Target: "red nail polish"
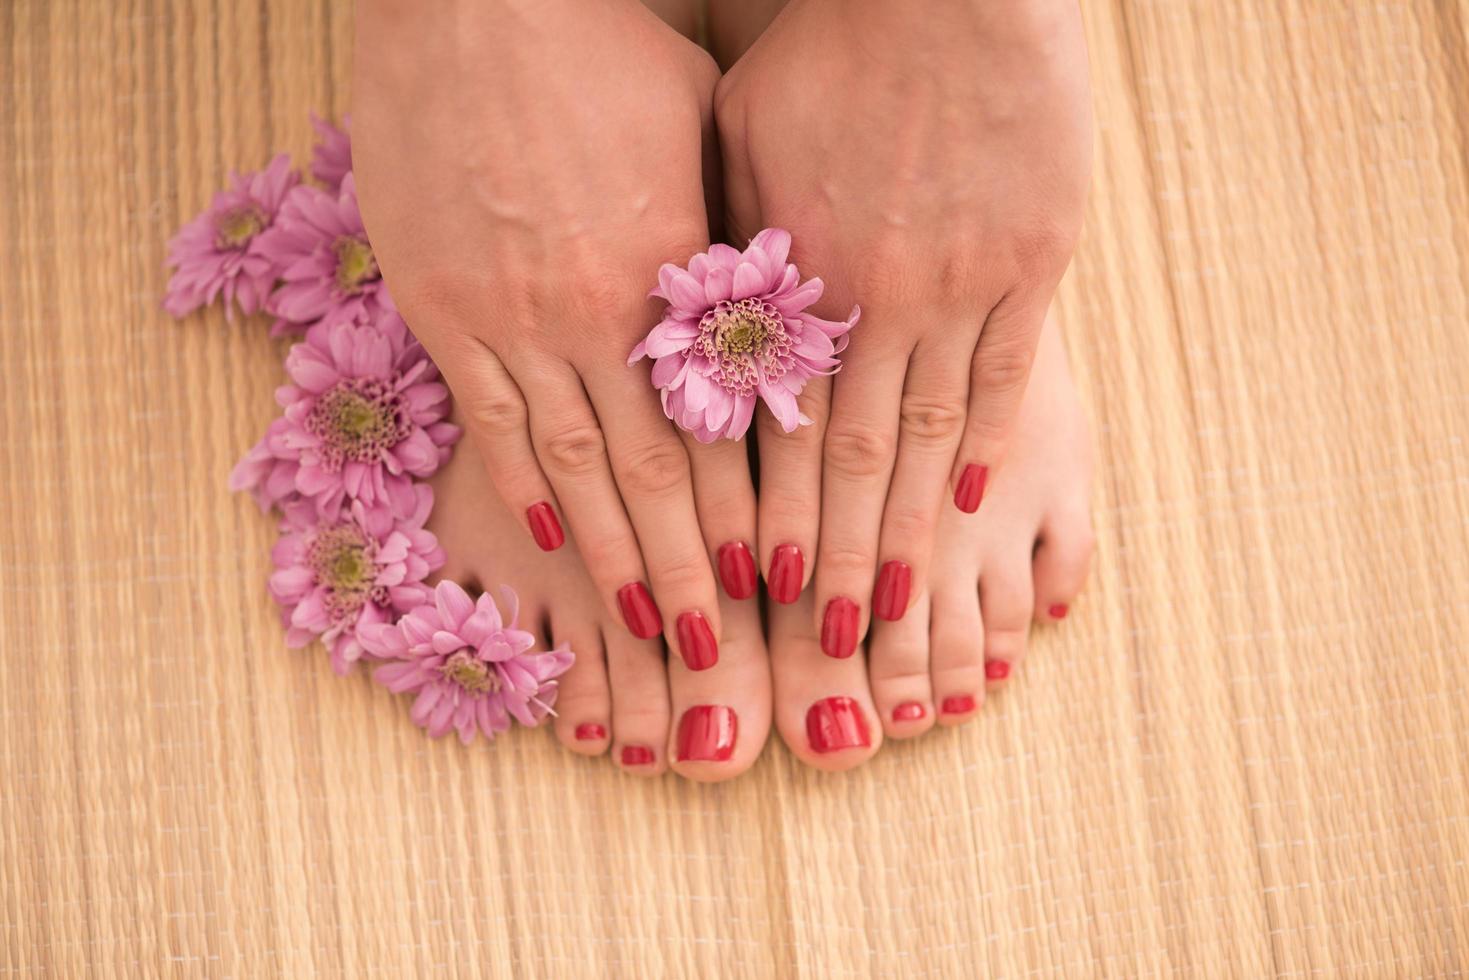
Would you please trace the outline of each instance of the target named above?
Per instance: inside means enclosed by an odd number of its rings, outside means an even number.
[[[907,610],[911,586],[912,570],[906,562],[891,560],[884,563],[880,571],[874,592],[873,607],[874,615],[889,622],[901,619]]]
[[[738,600],[746,599],[754,595],[757,583],[755,563],[749,547],[743,541],[733,541],[720,546],[717,554],[720,579],[727,594],[732,598]]]
[[[722,705],[696,705],[684,712],[679,724],[677,753],[679,761],[726,761],[732,756],[738,732],[738,718],[733,709]]]
[[[982,500],[987,480],[988,466],[969,464],[963,471],[957,486],[954,499],[955,505],[964,513],[974,513],[979,507]]]
[[[800,549],[792,544],[784,544],[777,547],[773,553],[767,583],[770,597],[773,601],[784,604],[794,603],[801,593],[804,567],[804,557]]]
[[[536,544],[544,551],[554,551],[564,543],[565,538],[563,530],[553,508],[545,500],[529,506],[526,513],[531,532]]]
[[[856,603],[845,597],[838,596],[828,601],[824,614],[820,641],[823,652],[832,658],[844,659],[850,657],[855,652],[860,614],[860,609]]]
[[[575,739],[583,741],[594,741],[606,738],[606,730],[601,724],[591,723],[584,723],[577,726],[575,730]]]
[[[806,718],[806,730],[809,744],[815,752],[823,754],[850,748],[866,747],[871,744],[865,718],[860,707],[854,699],[844,696],[834,696],[818,701],[809,708]]]
[[[636,766],[652,764],[655,757],[652,749],[646,746],[638,745],[627,745],[621,749],[621,761],[624,766]]]
[[[1068,612],[1068,606],[1065,604],[1057,603],[1048,607],[1048,612],[1051,617],[1058,620],[1065,618]]]
[[[690,670],[699,671],[707,669],[715,665],[718,660],[718,650],[717,641],[706,617],[699,611],[688,611],[679,615],[676,621],[676,629],[681,656]]]
[[[946,697],[942,703],[942,713],[953,715],[960,715],[969,713],[975,710],[976,700],[973,696],[965,694]]]
[[[658,635],[662,628],[661,614],[644,584],[640,582],[632,582],[622,587],[617,594],[618,603],[625,623],[632,634],[641,639],[648,639]]]
[[[920,702],[905,702],[900,704],[893,709],[892,715],[894,722],[907,722],[920,720],[926,716],[926,707]]]
[[[988,681],[997,682],[1006,679],[1009,675],[1011,666],[1008,661],[993,659],[985,661],[985,674]]]

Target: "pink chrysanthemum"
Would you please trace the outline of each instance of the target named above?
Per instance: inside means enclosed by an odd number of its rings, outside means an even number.
[[[466,745],[479,733],[489,740],[508,729],[512,718],[527,726],[535,726],[553,710],[559,676],[571,666],[575,656],[566,648],[532,654],[535,638],[531,633],[517,628],[518,598],[508,586],[502,591],[509,613],[508,625],[494,601],[486,593],[473,601],[459,585],[448,580],[438,583],[432,600],[405,614],[396,625],[369,626],[362,631],[363,644],[372,655],[394,661],[376,668],[374,677],[395,693],[417,693],[410,718],[435,738],[455,730]]]
[[[316,325],[288,354],[285,367],[292,382],[277,389],[277,399],[285,411],[230,475],[231,490],[250,490],[264,509],[297,492],[314,502],[320,517],[338,513],[348,498],[372,508],[387,506],[398,517],[406,517],[416,505],[412,478],[430,477],[448,458],[461,429],[445,420],[450,406],[448,389],[438,380],[438,371],[396,313],[383,314],[375,325],[346,322]]]
[[[174,270],[165,293],[164,310],[179,318],[222,297],[228,317],[233,318],[235,307],[248,316],[260,310],[279,274],[276,262],[260,248],[266,231],[272,227],[290,191],[299,185],[299,174],[290,167],[289,157],[277,155],[263,171],[247,174],[231,174],[231,188],[217,193],[209,207],[180,230],[169,244],[168,264]]]
[[[304,184],[296,186],[286,197],[274,226],[259,238],[259,249],[279,271],[280,284],[270,296],[265,307],[279,318],[272,331],[276,335],[322,322],[329,324],[347,320],[375,321],[380,311],[394,309],[366,235],[358,207],[353,176],[347,172],[338,188],[328,190]]]
[[[366,626],[384,623],[432,598],[424,579],[446,559],[433,534],[422,526],[432,507],[432,490],[424,484],[413,487],[417,505],[409,517],[397,520],[384,509],[368,509],[358,502],[337,516],[323,521],[304,500],[286,504],[283,532],[271,555],[277,570],[269,579],[268,589],[282,607],[288,645],[298,649],[319,636],[330,651],[332,667],[342,675],[364,652],[358,634]]]
[[[344,117],[342,128],[337,127],[312,113],[311,122],[319,138],[313,149],[310,169],[313,176],[319,182],[335,191],[341,185],[343,178],[352,170],[349,134],[350,117]]]
[[[796,397],[812,377],[836,372],[849,333],[861,313],[855,306],[847,320],[832,323],[804,311],[821,297],[824,283],[817,277],[800,284],[797,266],[786,263],[791,241],[788,231],[766,228],[741,252],[721,243],[691,258],[687,269],[664,263],[659,272],[659,286],[649,294],[669,302],[663,319],[633,351],[628,363],[653,357],[652,382],[660,391],[666,416],[704,443],[722,437],[740,439],[750,426],[757,396],[764,400],[787,433],[808,421],[799,412]]]

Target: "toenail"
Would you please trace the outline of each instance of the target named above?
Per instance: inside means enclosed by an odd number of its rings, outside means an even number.
[[[865,718],[860,707],[854,699],[844,696],[834,696],[818,701],[809,708],[806,719],[806,728],[809,744],[815,752],[823,754],[844,749],[870,746],[870,739]]]
[[[732,755],[738,732],[738,718],[733,709],[722,705],[696,705],[684,712],[679,724],[677,753],[679,761],[707,761],[720,762],[728,760]]]
[[[621,613],[627,627],[633,635],[641,639],[649,639],[659,634],[662,628],[661,615],[656,604],[643,583],[634,582],[626,584],[616,593]]]
[[[621,748],[621,761],[624,766],[638,766],[652,764],[655,757],[652,749],[646,746],[638,745],[628,745]]]
[[[1048,612],[1051,617],[1058,620],[1065,618],[1068,612],[1068,606],[1065,604],[1058,603],[1052,605],[1048,608]]]
[[[926,716],[926,707],[920,702],[904,702],[895,707],[892,713],[893,721],[898,722],[906,722],[920,720]]]
[[[947,696],[942,703],[942,712],[951,715],[960,715],[969,713],[974,711],[976,707],[976,700],[971,694]]]
[[[529,525],[535,543],[544,551],[554,551],[564,543],[565,538],[563,530],[554,511],[548,502],[542,501],[531,505],[526,512]]]
[[[738,600],[746,599],[755,594],[757,581],[754,560],[749,547],[742,541],[733,541],[722,545],[718,551],[718,572],[725,591],[732,598]]]
[[[595,723],[584,723],[578,725],[575,729],[575,738],[580,741],[596,741],[606,738],[606,731],[603,725]]]
[[[956,489],[954,500],[956,507],[966,513],[974,513],[979,507],[983,497],[987,480],[988,470],[987,466],[976,464],[968,464],[962,473]]]
[[[985,673],[987,680],[994,682],[1002,681],[1008,677],[1011,667],[1009,661],[994,659],[985,661]]]
[[[718,660],[718,644],[708,621],[702,613],[697,611],[688,611],[679,615],[676,621],[676,629],[681,657],[689,669],[695,671],[705,670],[715,665]]]
[[[839,596],[829,600],[824,613],[820,642],[823,652],[832,658],[844,659],[850,657],[856,649],[860,609],[856,603],[848,598]]]
[[[800,595],[804,568],[804,555],[795,544],[784,544],[777,547],[773,553],[767,583],[770,596],[773,601],[784,604],[794,603]]]
[[[874,591],[873,608],[874,614],[883,620],[894,621],[902,618],[908,607],[912,573],[911,566],[904,561],[890,560],[882,565]]]

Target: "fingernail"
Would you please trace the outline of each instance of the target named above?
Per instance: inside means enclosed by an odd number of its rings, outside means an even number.
[[[754,559],[748,546],[743,541],[732,541],[721,546],[718,551],[718,571],[725,591],[732,599],[741,600],[751,597],[755,592],[757,579]]]
[[[892,713],[893,720],[897,722],[906,722],[920,720],[926,716],[926,707],[920,702],[904,702],[895,707]]]
[[[1001,681],[1007,678],[1010,672],[1011,667],[1009,661],[994,659],[986,660],[984,668],[986,677],[989,681]]]
[[[979,507],[983,498],[989,467],[977,464],[968,464],[962,473],[956,489],[954,500],[956,507],[966,513],[974,513]]]
[[[1068,605],[1059,603],[1051,605],[1048,609],[1048,612],[1051,617],[1058,620],[1065,618],[1068,612]]]
[[[806,718],[806,730],[809,744],[815,752],[823,754],[844,749],[866,747],[871,745],[866,722],[860,707],[854,699],[844,696],[835,696],[818,701],[809,708]]]
[[[584,723],[577,726],[575,730],[575,739],[583,741],[594,741],[606,738],[606,730],[601,724],[591,723]]]
[[[688,611],[679,615],[676,621],[676,629],[681,656],[690,670],[697,671],[704,670],[715,665],[718,660],[718,645],[709,622],[700,611]]]
[[[680,721],[678,736],[678,760],[683,761],[727,761],[732,755],[738,731],[738,718],[733,709],[722,705],[696,705],[685,711]]]
[[[627,745],[621,749],[621,761],[624,766],[634,766],[647,765],[653,763],[655,757],[652,749],[646,746],[638,745]]]
[[[794,603],[801,593],[804,564],[804,557],[800,549],[792,544],[783,544],[774,549],[767,583],[770,596],[773,601],[784,604]]]
[[[527,518],[534,541],[544,551],[554,551],[564,543],[565,538],[563,530],[553,509],[549,503],[542,501],[530,506],[527,510]]]
[[[891,621],[901,619],[907,610],[911,585],[912,569],[907,563],[891,559],[881,567],[874,593],[873,607],[875,615],[884,620]]]
[[[641,639],[648,639],[658,635],[662,630],[661,614],[643,582],[632,582],[622,587],[617,594],[618,603],[625,623],[632,634]]]
[[[975,698],[970,694],[947,696],[942,703],[942,713],[953,715],[960,715],[969,713],[975,710],[976,704]]]
[[[824,612],[821,636],[821,649],[830,657],[844,659],[852,655],[856,648],[860,609],[853,600],[839,596],[829,600]]]

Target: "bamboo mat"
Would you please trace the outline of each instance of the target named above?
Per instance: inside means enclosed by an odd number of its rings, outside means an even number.
[[[1085,237],[1060,299],[1061,318],[1097,429],[1099,558],[1088,591],[1065,626],[1038,638],[1022,677],[971,726],[888,747],[862,771],[832,778],[808,772],[774,744],[749,777],[721,787],[641,781],[559,751],[547,732],[523,732],[486,751],[427,741],[381,689],[333,678],[323,657],[286,652],[264,587],[271,530],[248,501],[225,494],[228,468],[270,417],[280,357],[259,323],[171,322],[158,311],[165,238],[238,166],[310,146],[307,109],[347,110],[351,5],[290,0],[0,0],[0,856],[0,974],[609,976],[1460,975],[1469,956],[1469,532],[1469,128],[1466,4],[1368,0],[1085,0],[1099,117],[1096,178]]]

